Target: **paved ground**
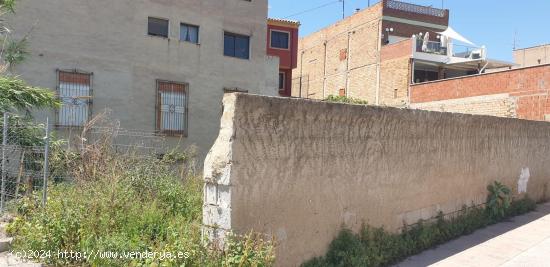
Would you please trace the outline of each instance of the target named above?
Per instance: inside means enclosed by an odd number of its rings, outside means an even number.
[[[431,266],[475,267],[480,266],[486,267],[497,266],[504,266],[509,267],[514,266],[543,267],[550,266],[550,203],[539,205],[536,211],[477,231],[470,235],[465,236],[418,255],[411,257],[396,266],[402,267]]]
[[[38,267],[42,266],[41,264],[31,263],[25,262],[18,258],[9,255],[8,252],[4,252],[0,253],[0,266],[5,267],[3,266],[10,267]]]

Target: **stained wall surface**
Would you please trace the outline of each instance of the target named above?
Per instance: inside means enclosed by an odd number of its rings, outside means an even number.
[[[278,242],[277,261],[278,266],[296,266],[313,257],[323,255],[343,225],[358,232],[363,222],[397,232],[405,224],[412,224],[421,219],[432,219],[439,211],[450,213],[458,210],[464,205],[485,203],[487,185],[497,180],[511,187],[516,196],[520,196],[519,185],[527,183],[527,193],[536,200],[545,198],[550,177],[550,125],[546,122],[391,108],[338,104],[299,99],[288,99],[239,94],[229,94],[224,97],[224,113],[222,117],[220,135],[207,157],[205,165],[205,194],[204,221],[206,232],[213,239],[223,237],[228,230],[243,233],[253,230],[275,236]]]

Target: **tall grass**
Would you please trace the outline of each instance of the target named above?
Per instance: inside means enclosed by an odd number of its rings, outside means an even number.
[[[159,158],[129,153],[122,155],[113,152],[109,143],[109,137],[104,137],[84,146],[78,151],[57,151],[53,158],[59,163],[58,170],[67,171],[75,179],[70,183],[62,182],[49,187],[47,205],[41,208],[40,192],[27,196],[13,205],[16,217],[6,230],[15,237],[13,246],[16,251],[43,251],[48,253],[34,256],[45,256],[33,260],[59,266],[71,265],[94,266],[271,266],[274,261],[273,242],[253,233],[242,237],[234,236],[228,241],[225,250],[215,250],[207,247],[201,237],[202,205],[202,181],[198,176],[181,170],[186,168],[177,160],[186,157],[176,157],[172,154]],[[158,252],[157,257],[101,257],[100,252],[122,253],[127,252]],[[59,251],[87,253],[87,257],[77,258],[59,254]],[[172,253],[176,258],[160,257]]]

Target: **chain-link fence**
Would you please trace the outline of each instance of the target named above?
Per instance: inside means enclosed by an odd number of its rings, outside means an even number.
[[[42,124],[33,123],[15,114],[4,113],[1,126],[2,139],[1,154],[1,173],[0,196],[0,212],[4,211],[6,207],[6,203],[23,195],[30,194],[35,191],[43,191],[43,196],[42,200],[45,204],[47,188],[48,166],[49,132],[48,123]]]
[[[70,127],[51,124],[48,119],[42,123],[37,123],[14,114],[5,113],[0,124],[1,156],[0,213],[6,211],[6,204],[16,199],[27,195],[39,193],[42,198],[42,204],[46,204],[48,183],[69,182],[74,180],[75,169],[87,167],[85,166],[74,166],[74,161],[82,163],[81,158],[98,152],[92,150],[99,150],[107,148],[121,156],[162,158],[171,151],[182,151],[176,138],[169,139],[165,136],[154,131],[138,130],[130,130],[119,127],[117,122],[106,120],[81,127]],[[186,172],[195,172],[194,167],[186,170]],[[186,154],[193,155],[192,151],[186,150]],[[187,166],[195,166],[193,161]],[[193,156],[189,159],[194,160]]]

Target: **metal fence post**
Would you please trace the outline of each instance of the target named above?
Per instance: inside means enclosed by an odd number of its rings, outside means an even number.
[[[44,159],[44,163],[43,172],[44,170],[43,177],[43,190],[42,205],[44,206],[46,205],[47,195],[47,187],[49,172],[49,153],[50,133],[49,118],[47,118],[46,121],[46,127],[45,129],[46,133],[45,142]]]
[[[8,113],[4,111],[3,118],[3,123],[2,154],[1,169],[2,167],[1,174],[1,186],[0,207],[0,213],[4,213],[5,195],[5,183],[7,171],[6,170],[6,149],[8,136]]]

